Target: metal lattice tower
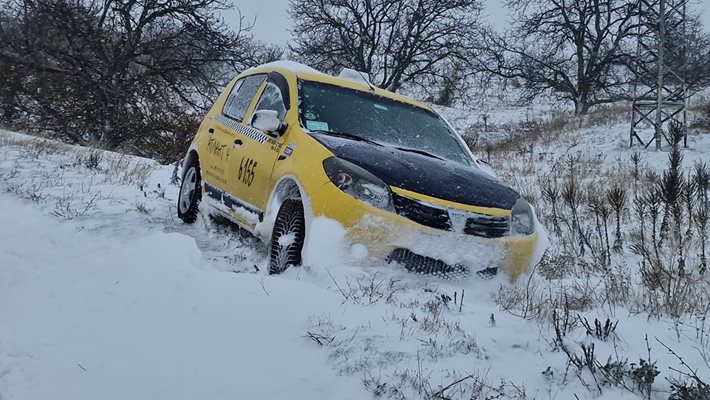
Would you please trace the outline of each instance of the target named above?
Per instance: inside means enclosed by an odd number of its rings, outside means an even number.
[[[638,18],[637,51],[633,66],[635,76],[633,94],[632,119],[630,133],[630,147],[636,142],[646,147],[655,142],[656,149],[660,150],[663,136],[670,144],[671,138],[664,135],[663,126],[673,121],[681,124],[684,134],[684,145],[688,146],[686,133],[688,88],[686,80],[687,58],[686,11],[688,0],[638,0],[637,5]],[[653,136],[648,139],[649,134],[643,135],[644,131],[653,130]]]

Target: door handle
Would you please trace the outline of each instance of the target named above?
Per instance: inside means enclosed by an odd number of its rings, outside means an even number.
[[[235,140],[234,141],[234,145],[238,147],[238,146],[242,146],[243,145],[243,141],[241,139],[237,139]]]
[[[214,128],[209,128],[208,131],[209,134],[211,135],[215,133],[215,132]]]

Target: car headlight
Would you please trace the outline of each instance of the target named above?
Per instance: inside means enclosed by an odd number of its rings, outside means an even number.
[[[352,163],[335,157],[331,157],[323,161],[323,166],[325,171],[331,182],[344,192],[359,200],[381,209],[388,211],[394,212],[392,197],[389,187],[377,177],[364,169]]]
[[[532,234],[534,231],[534,218],[532,209],[528,202],[521,197],[516,202],[512,210],[510,221],[510,236],[523,236]]]

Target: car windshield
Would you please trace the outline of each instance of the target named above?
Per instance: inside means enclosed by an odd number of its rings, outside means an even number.
[[[443,120],[432,111],[370,93],[312,81],[299,81],[300,109],[301,124],[310,131],[330,132],[344,137],[361,138],[367,141],[399,148],[405,151],[410,151],[467,165],[471,165],[469,156]]]

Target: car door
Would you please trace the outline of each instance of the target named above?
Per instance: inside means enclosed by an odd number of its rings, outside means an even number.
[[[252,226],[257,223],[261,210],[250,203],[247,194],[235,180],[236,174],[231,169],[233,165],[233,160],[242,157],[244,146],[249,146],[249,141],[260,141],[265,134],[255,135],[250,133],[255,130],[249,127],[245,118],[251,111],[255,104],[256,95],[261,92],[262,85],[266,79],[266,74],[256,74],[239,79],[234,85],[220,113],[214,117],[215,126],[209,129],[209,138],[206,149],[212,161],[204,174],[209,184],[210,180],[217,182],[217,186],[206,185],[207,194],[222,204],[231,216],[246,225]]]
[[[252,207],[260,211],[264,210],[270,191],[270,182],[274,166],[283,145],[284,137],[277,132],[264,132],[255,128],[250,124],[245,124],[244,129],[238,132],[241,143],[237,146],[228,159],[228,169],[231,176],[229,181],[234,183],[233,192]],[[257,94],[253,107],[248,112],[249,122],[257,110],[272,110],[277,112],[279,120],[283,123],[287,110],[284,89],[285,80],[279,85],[276,81],[273,72],[265,81]]]
[[[228,116],[236,114],[234,108],[236,103],[237,95],[246,78],[241,78],[228,88],[229,92],[225,105],[218,115],[210,119],[206,119],[201,128],[206,133],[201,140],[201,161],[202,173],[206,191],[209,197],[221,202],[222,194],[227,188],[227,159],[232,148],[234,137],[231,126],[238,119]],[[246,113],[246,108],[242,113]]]

